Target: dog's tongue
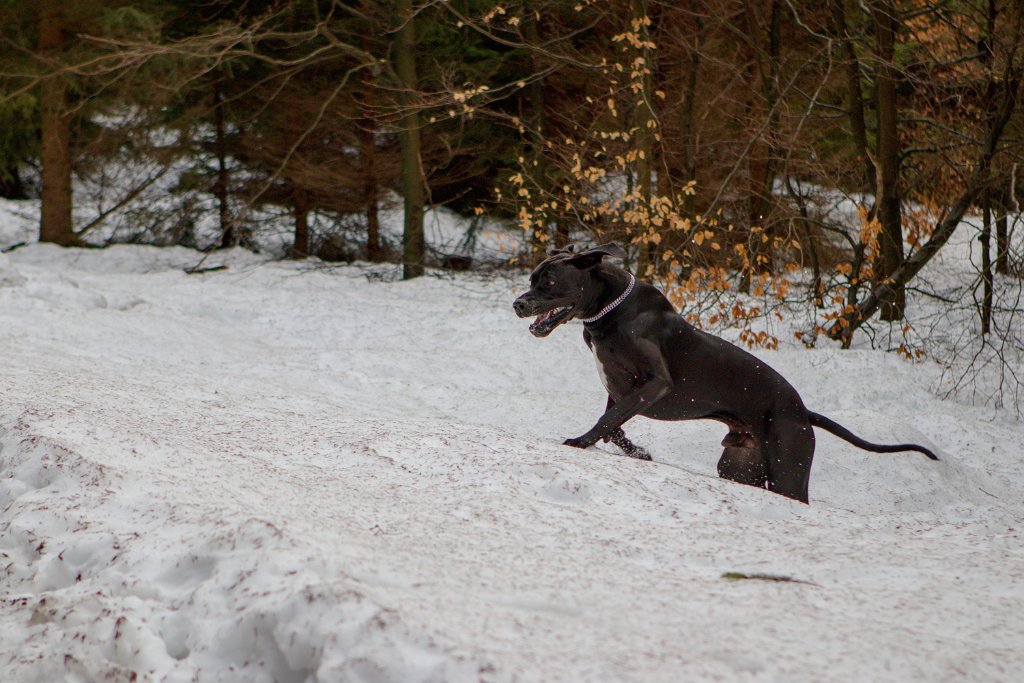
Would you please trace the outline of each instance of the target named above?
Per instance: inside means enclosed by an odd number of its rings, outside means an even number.
[[[533,325],[537,325],[549,318],[559,309],[553,309],[544,313],[543,313],[536,318]]]

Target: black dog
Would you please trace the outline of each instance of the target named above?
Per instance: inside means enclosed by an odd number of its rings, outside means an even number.
[[[913,450],[939,460],[930,450],[915,444],[881,445],[869,443],[828,418],[807,410],[796,390],[781,375],[748,352],[688,324],[654,286],[639,282],[623,269],[602,263],[604,256],[626,256],[622,249],[612,243],[575,254],[570,250],[555,251],[530,274],[530,289],[512,304],[519,317],[538,316],[529,329],[536,337],[545,337],[558,326],[576,317],[584,320],[584,340],[595,355],[599,373],[609,396],[606,411],[594,427],[582,436],[566,440],[565,444],[585,449],[602,439],[615,443],[629,455],[650,460],[650,456],[627,439],[620,426],[637,414],[660,420],[714,419],[726,424],[730,431],[721,443],[725,448],[717,468],[721,477],[770,490],[806,503],[808,499],[808,482],[815,444],[812,427],[820,427],[863,449],[883,453]]]

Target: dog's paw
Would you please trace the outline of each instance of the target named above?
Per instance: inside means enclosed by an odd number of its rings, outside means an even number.
[[[618,429],[610,435],[604,438],[605,441],[610,441],[620,449],[626,456],[647,461],[651,461],[652,457],[648,451],[644,448],[635,444],[627,438],[622,430]]]
[[[630,447],[622,449],[624,454],[629,457],[645,461],[652,461],[652,456],[645,448],[634,445]]]
[[[566,439],[563,443],[563,445],[570,446],[578,448],[585,449],[593,445],[597,441],[584,438],[585,437],[579,437],[575,438]]]

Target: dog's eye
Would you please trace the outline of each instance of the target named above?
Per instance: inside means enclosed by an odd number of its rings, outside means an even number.
[[[555,281],[551,280],[545,282],[545,286],[550,287],[552,287],[556,285]]]

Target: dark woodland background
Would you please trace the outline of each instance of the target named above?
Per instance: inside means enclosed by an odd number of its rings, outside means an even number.
[[[0,195],[41,201],[39,240],[67,246],[101,246],[113,241],[214,248],[260,246],[261,215],[290,216],[292,257],[399,262],[407,279],[434,265],[474,267],[472,259],[432,253],[423,239],[423,207],[443,205],[479,220],[504,220],[525,234],[528,248],[508,259],[523,266],[550,246],[578,239],[626,242],[639,273],[659,280],[696,319],[750,321],[774,310],[763,301],[806,305],[816,320],[805,342],[824,334],[849,345],[856,330],[875,320],[906,321],[907,290],[968,214],[975,217],[980,259],[971,277],[928,295],[969,311],[978,337],[1019,346],[1013,292],[1019,297],[1022,262],[1016,229],[1023,178],[1024,115],[1019,106],[1024,58],[1023,4],[1017,0],[526,0],[376,1],[0,0]],[[132,230],[103,231],[106,219],[170,177],[165,203],[134,208]],[[404,208],[402,241],[383,235],[378,212],[392,202]],[[772,347],[772,335],[750,329],[744,342]],[[922,352],[905,338],[897,347],[907,356]],[[99,189],[84,197],[76,182]]]

